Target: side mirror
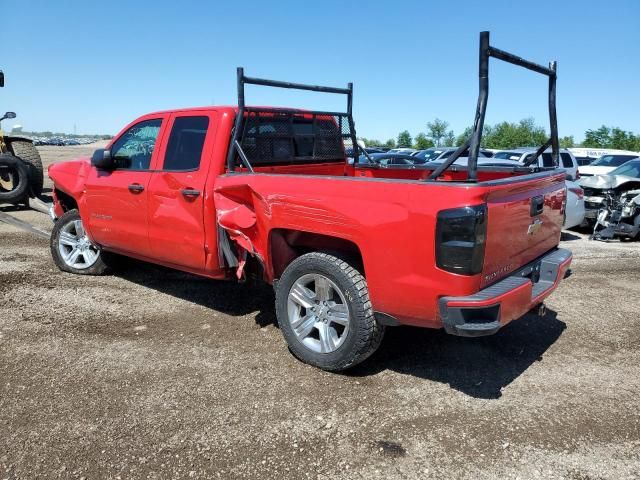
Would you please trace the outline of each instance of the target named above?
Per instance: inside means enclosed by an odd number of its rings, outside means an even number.
[[[115,164],[114,160],[111,156],[110,151],[105,149],[98,149],[94,151],[91,160],[91,165],[98,169],[111,171],[115,169]]]
[[[4,87],[4,74],[0,69],[0,87]]]
[[[0,119],[0,121],[7,119],[13,119],[17,116],[15,112],[6,112]]]

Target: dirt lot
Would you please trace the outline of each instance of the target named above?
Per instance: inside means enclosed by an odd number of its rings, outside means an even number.
[[[302,364],[290,355],[275,323],[272,292],[210,281],[132,261],[115,276],[89,278],[59,273],[50,259],[47,239],[0,222],[0,478],[346,478],[508,478],[627,479],[640,478],[640,244],[589,242],[584,235],[568,234],[564,245],[574,251],[573,273],[547,303],[550,312],[542,319],[527,315],[491,338],[469,339],[450,337],[438,331],[404,328],[390,329],[380,351],[365,364],[347,375],[328,374]],[[13,216],[50,230],[49,218],[36,212],[9,212]],[[81,149],[46,148],[47,160],[67,158]]]

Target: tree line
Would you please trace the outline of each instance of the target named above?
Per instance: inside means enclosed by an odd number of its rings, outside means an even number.
[[[414,148],[420,150],[433,147],[450,147],[462,145],[472,132],[472,128],[468,127],[459,135],[455,135],[454,131],[449,129],[449,123],[438,118],[426,124],[426,132],[420,132],[414,138],[407,129],[398,134],[397,139],[389,139],[385,143],[375,139],[361,138],[368,147],[407,148]],[[503,122],[492,125],[485,125],[482,138],[482,147],[494,149],[506,149],[527,146],[539,146],[546,142],[548,135],[543,127],[536,125],[533,118],[526,118],[516,122]],[[594,130],[589,129],[585,133],[585,140],[581,143],[576,143],[573,136],[566,136],[559,138],[561,148],[581,147],[618,149],[636,151],[640,151],[640,134],[635,134],[630,131],[625,131],[617,127],[603,126]]]

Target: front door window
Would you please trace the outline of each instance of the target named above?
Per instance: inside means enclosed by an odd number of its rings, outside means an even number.
[[[119,138],[114,143],[111,149],[111,154],[115,161],[117,170],[148,170],[150,166],[152,154],[156,144],[162,121],[161,119],[153,119],[140,122],[131,127]]]

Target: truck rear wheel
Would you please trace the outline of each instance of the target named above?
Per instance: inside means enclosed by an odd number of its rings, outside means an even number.
[[[290,349],[295,356],[304,362],[328,371],[343,371],[363,361],[378,349],[384,334],[384,326],[377,322],[374,315],[365,278],[348,263],[332,255],[317,252],[303,255],[295,259],[285,270],[276,287],[276,312],[280,328]]]
[[[104,258],[103,252],[96,246],[92,244],[86,234],[78,211],[74,209],[67,212],[57,219],[51,234],[50,245],[53,261],[60,270],[71,273],[87,275],[102,275],[108,273],[110,269]]]
[[[44,177],[43,174],[43,167],[41,157],[34,144],[30,140],[16,139],[12,139],[9,144],[9,145],[15,156],[19,158],[28,166],[29,174],[29,180],[31,191],[31,195],[34,197],[38,197],[42,194]]]

